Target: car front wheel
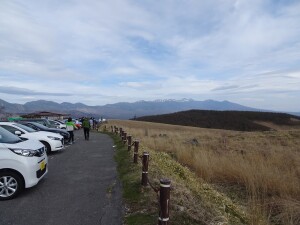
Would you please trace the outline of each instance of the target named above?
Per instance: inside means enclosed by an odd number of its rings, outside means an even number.
[[[44,141],[41,141],[41,142],[45,147],[46,152],[47,154],[51,153],[51,147],[49,143]]]
[[[21,176],[14,172],[10,171],[4,171],[0,172],[0,200],[8,200],[14,198],[23,190],[24,186],[23,180],[22,180]]]

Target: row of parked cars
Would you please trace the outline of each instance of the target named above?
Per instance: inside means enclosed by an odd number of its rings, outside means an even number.
[[[49,124],[41,124],[46,121],[50,123],[48,120],[33,121],[35,120],[22,120],[15,122],[0,122],[0,200],[7,200],[15,197],[25,188],[31,187],[37,184],[48,172],[48,159],[47,154],[54,151],[58,151],[63,149],[65,144],[69,139],[69,133],[63,129],[51,128]]]

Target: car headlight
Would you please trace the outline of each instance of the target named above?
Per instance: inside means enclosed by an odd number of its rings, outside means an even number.
[[[11,149],[10,147],[10,150],[16,154],[23,156],[30,157],[32,157],[36,155],[37,151],[37,150],[20,149]]]
[[[49,139],[54,140],[60,140],[60,138],[51,136],[47,136]]]

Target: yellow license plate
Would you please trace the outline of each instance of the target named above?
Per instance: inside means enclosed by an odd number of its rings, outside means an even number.
[[[40,169],[43,170],[45,169],[45,161],[42,161],[40,164]]]

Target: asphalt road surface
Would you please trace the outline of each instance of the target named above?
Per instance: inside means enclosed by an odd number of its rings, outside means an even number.
[[[83,135],[83,130],[79,130],[75,132],[75,143],[67,147],[62,152],[49,154],[48,173],[35,187],[26,190],[15,199],[7,201],[0,201],[0,225],[122,225],[122,216],[121,187],[117,177],[116,164],[113,158],[114,152],[112,139],[108,135],[90,132],[90,141],[85,141]]]

